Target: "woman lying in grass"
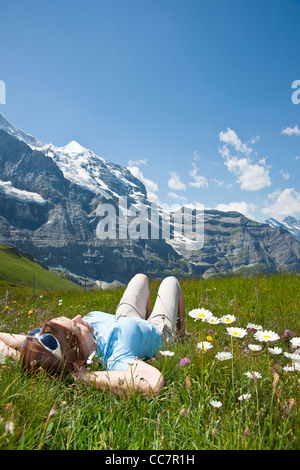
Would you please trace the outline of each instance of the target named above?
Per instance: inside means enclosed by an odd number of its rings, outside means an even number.
[[[129,283],[116,310],[116,316],[98,311],[93,311],[83,317],[79,315],[72,319],[65,317],[58,317],[44,323],[27,335],[16,335],[0,332],[0,352],[5,355],[20,359],[25,370],[30,372],[41,368],[52,373],[64,371],[73,373],[76,378],[89,384],[94,383],[98,389],[109,389],[114,393],[129,394],[139,389],[145,396],[158,395],[165,382],[159,370],[142,360],[151,358],[157,354],[162,343],[171,341],[175,336],[176,322],[179,334],[185,334],[185,302],[180,285],[176,278],[171,276],[164,279],[160,286],[152,314],[148,278],[142,274],[137,274]],[[94,353],[105,369],[91,372],[85,367],[89,359]]]

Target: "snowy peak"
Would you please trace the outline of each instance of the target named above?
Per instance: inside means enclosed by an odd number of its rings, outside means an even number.
[[[62,172],[65,178],[71,182],[98,195],[102,196],[109,199],[114,199],[124,195],[132,197],[138,203],[142,200],[144,201],[147,196],[145,187],[142,182],[132,175],[132,173],[126,168],[109,162],[97,155],[92,151],[84,147],[76,141],[73,140],[63,147],[57,147],[50,143],[44,143],[14,126],[10,124],[4,116],[0,113],[0,128],[17,139],[26,143],[31,149],[40,151],[53,160]]]
[[[294,217],[290,216],[285,217],[282,222],[279,221],[273,218],[266,219],[266,223],[272,227],[280,227],[285,229],[289,231],[294,237],[300,241],[300,220],[298,220]]]
[[[65,146],[59,149],[67,153],[78,154],[90,153],[88,152],[90,151],[79,144],[79,143],[73,140],[73,141],[70,142]]]
[[[56,147],[52,145],[44,149],[46,155],[51,157],[56,163],[63,173],[65,178],[83,188],[107,198],[117,198],[121,195],[130,195],[134,197],[142,193],[143,197],[146,197],[146,191],[142,183],[131,174],[128,169],[112,163],[97,155],[92,151],[84,147],[74,140],[63,147]]]

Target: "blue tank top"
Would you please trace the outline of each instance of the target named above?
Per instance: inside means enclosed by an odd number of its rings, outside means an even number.
[[[158,353],[161,346],[161,336],[158,330],[151,322],[135,317],[121,317],[117,319],[114,315],[98,311],[93,311],[82,318],[94,327],[94,331],[97,342],[97,355],[99,360],[107,370],[127,370],[130,363],[134,362],[136,358],[139,359],[148,359],[154,356]]]

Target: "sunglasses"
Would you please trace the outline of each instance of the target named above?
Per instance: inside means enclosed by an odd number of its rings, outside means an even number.
[[[36,328],[28,334],[27,333],[26,338],[30,339],[31,338],[37,339],[42,346],[47,350],[57,357],[59,359],[63,358],[62,357],[62,353],[60,345],[56,337],[49,333],[40,334],[41,332],[41,328]]]

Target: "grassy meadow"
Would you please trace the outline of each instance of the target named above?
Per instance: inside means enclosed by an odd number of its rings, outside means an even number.
[[[299,449],[299,371],[290,370],[291,359],[285,356],[283,352],[292,353],[291,338],[300,336],[300,317],[299,275],[281,275],[248,278],[236,277],[205,280],[181,280],[186,303],[188,337],[168,346],[167,354],[160,354],[150,362],[164,373],[165,387],[158,397],[144,398],[138,393],[127,398],[112,395],[109,391],[97,391],[91,386],[76,382],[70,377],[62,377],[55,380],[41,372],[31,377],[26,376],[17,362],[3,358],[0,367],[0,449],[14,450],[21,449],[77,450],[81,449],[124,450],[294,450]],[[25,333],[46,319],[62,315],[70,317],[97,309],[113,314],[123,292],[122,288],[104,291],[98,290],[45,290],[17,289],[7,286],[0,289],[0,327],[2,332]],[[211,324],[191,317],[187,313],[200,307],[209,310],[218,318],[230,315],[236,317],[232,323]],[[277,334],[279,338],[271,343],[259,342],[254,336],[257,331],[248,324],[258,325]],[[247,334],[241,338],[228,335],[227,327],[247,329]],[[159,282],[151,279],[151,300],[154,305]],[[203,342],[211,347],[203,350],[198,347]],[[271,352],[274,347],[283,350],[278,355]],[[251,344],[261,350],[253,350]]]
[[[55,273],[51,272],[46,269],[29,255],[23,253],[16,249],[0,243],[0,289],[7,287],[13,287],[22,289],[27,287],[31,287],[32,291],[36,289],[40,290],[55,289],[72,290],[79,289],[78,285],[66,278]]]

